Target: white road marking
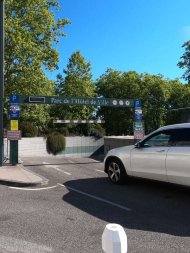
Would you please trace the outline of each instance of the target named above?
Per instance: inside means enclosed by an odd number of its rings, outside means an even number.
[[[62,187],[78,193],[83,195],[97,200],[105,203],[116,207],[122,209],[126,211],[131,211],[131,209],[127,207],[113,202],[100,197],[98,197],[94,195],[81,191],[69,186],[65,186],[64,184],[56,183],[58,184],[50,187],[42,188],[33,188],[35,189],[29,188],[25,188],[13,187],[9,187],[7,188],[14,189],[24,191],[38,191],[47,190],[51,189],[56,188],[59,186],[61,186]]]
[[[56,183],[60,186],[68,189],[78,193],[86,196],[100,201],[116,207],[117,207],[126,211],[131,211],[131,209],[127,207],[113,202],[94,195],[89,194],[85,192],[78,190],[69,186],[66,186],[62,184],[58,183]]]
[[[71,163],[76,163],[73,161],[68,159],[68,162]]]
[[[97,169],[96,170],[97,172],[106,173],[104,171]]]
[[[97,163],[102,164],[104,163],[102,162],[101,162],[95,159],[91,158],[90,160],[92,160]]]
[[[55,186],[40,188],[27,188],[13,187],[9,187],[7,188],[20,190],[27,191],[34,191],[47,190],[51,189],[56,188],[59,186],[57,185],[53,185]]]
[[[54,169],[67,175],[73,175],[71,173],[64,171],[57,167],[53,167],[53,169]]]
[[[61,169],[56,165],[52,165],[48,163],[44,162],[43,163],[44,165],[49,168],[52,168],[58,171],[67,175],[71,176],[72,174]]]
[[[65,174],[71,176],[72,174],[68,172],[64,171],[62,172]]]

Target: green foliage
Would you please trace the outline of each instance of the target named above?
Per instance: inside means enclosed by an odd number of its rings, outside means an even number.
[[[63,76],[59,74],[56,83],[48,79],[45,75],[45,70],[53,70],[58,68],[57,64],[59,59],[59,55],[55,44],[59,42],[60,36],[66,36],[63,31],[65,26],[71,22],[67,19],[55,19],[53,9],[59,10],[58,0],[24,0],[20,1],[6,0],[5,7],[5,98],[11,94],[42,95],[55,95],[67,97],[91,97],[102,96],[106,98],[118,98],[141,99],[143,108],[143,117],[146,133],[148,133],[158,127],[166,124],[179,123],[181,117],[178,111],[173,111],[168,109],[188,107],[190,103],[190,89],[189,85],[184,85],[178,80],[172,80],[164,79],[162,75],[139,74],[134,71],[123,72],[109,69],[99,78],[95,84],[92,79],[91,68],[91,64],[85,60],[79,51],[73,53],[70,58],[66,69],[63,70]],[[97,109],[92,106],[66,106],[30,105],[22,105],[21,110],[21,120],[23,123],[23,134],[32,136],[36,135],[36,128],[42,133],[48,122],[50,122],[54,119],[90,119],[93,117],[99,117],[105,120],[105,124],[106,134],[110,135],[133,134],[133,124],[134,110],[129,108],[122,108],[102,107]],[[66,135],[72,134],[95,135],[102,131],[95,126],[81,125],[69,125],[58,130]],[[178,65],[185,70],[183,77],[190,83],[190,40],[183,44],[185,51]],[[5,102],[5,112],[7,116],[9,112],[9,105],[7,99]]]
[[[182,117],[185,112],[185,108],[189,107],[190,103],[190,87],[189,85],[185,85],[180,83],[179,80],[172,80],[168,82],[170,89],[170,95],[167,102],[170,107],[167,113],[166,124],[178,123],[182,121]],[[176,108],[184,108],[184,110],[172,110]]]
[[[28,122],[21,122],[20,125],[20,127],[19,127],[22,132],[22,137],[36,137],[38,134],[38,128],[34,125],[32,124],[34,123]]]
[[[63,29],[66,25],[70,23],[67,19],[61,19],[55,20],[53,9],[59,9],[58,0],[53,0],[49,1],[45,0],[24,0],[20,1],[6,0],[5,3],[5,77],[5,98],[12,94],[39,95],[52,95],[52,91],[55,83],[46,77],[44,71],[45,69],[52,70],[57,68],[57,64],[59,59],[59,55],[57,49],[54,45],[58,42],[60,36],[65,36]],[[44,107],[36,112],[38,116],[38,124],[43,125],[44,115],[47,114],[48,108]],[[23,107],[21,112],[23,119],[27,120],[30,116],[31,110]],[[8,105],[6,102],[5,104],[8,109]],[[32,113],[34,114],[35,109]]]
[[[105,129],[99,124],[93,124],[90,129],[90,135],[93,136],[100,138],[104,136],[105,136]]]
[[[46,148],[48,153],[51,154],[56,155],[65,149],[66,144],[65,137],[61,134],[57,132],[53,132],[51,133],[47,136],[46,143]]]
[[[54,40],[55,43],[59,40],[59,36],[65,36],[62,30],[65,25],[71,23],[66,19],[58,19],[56,22],[52,9],[55,5],[58,9],[58,3],[56,0],[52,1],[40,0],[29,0],[18,1],[6,0],[5,5],[6,22],[5,31],[5,45],[6,73],[7,77],[14,73],[18,75],[22,72],[24,72],[29,69],[33,70],[37,70],[41,68],[42,64],[47,68],[51,70],[52,69],[57,68],[58,57],[58,53],[52,45]]]
[[[164,80],[162,76],[160,75],[153,75],[145,74],[141,77],[140,88],[141,92],[138,97],[142,100],[143,104],[143,110],[144,120],[146,132],[150,132],[165,124],[167,114],[168,110],[167,106],[167,102],[169,98],[170,94],[170,88],[167,80]]]
[[[27,105],[23,104],[22,106],[21,104],[21,115],[20,120],[24,122],[24,121],[28,121],[33,123],[34,124],[38,127],[39,134],[43,133],[43,132],[46,127],[47,123],[50,119],[49,112],[48,114],[49,106],[47,105],[27,104]]]
[[[96,97],[96,87],[93,81],[92,82],[91,66],[89,62],[86,62],[85,58],[81,55],[79,51],[72,54],[66,69],[63,70],[65,76],[58,75],[57,85],[57,89],[56,91],[57,95],[67,97]],[[95,108],[91,106],[82,106],[64,106],[56,107],[55,110],[52,110],[52,114],[58,118],[65,119],[90,119]]]
[[[181,60],[179,61],[178,66],[183,69],[185,69],[185,71],[183,75],[183,77],[187,82],[188,80],[188,84],[190,84],[190,41],[185,42],[182,46],[183,48],[184,46],[185,51],[183,55],[181,56]]]
[[[164,79],[162,75],[139,74],[133,71],[126,72],[122,72],[110,69],[108,69],[105,74],[100,77],[97,82],[98,95],[108,98],[142,99],[143,119],[146,133],[148,133],[163,125],[175,123],[180,123],[181,119],[181,115],[171,110],[175,108],[190,106],[190,89],[189,85],[184,85],[178,80],[172,80]],[[98,109],[98,116],[105,120],[106,135],[132,135],[133,133],[134,109],[124,108],[103,107]]]
[[[140,75],[133,71],[129,72],[122,72],[110,69],[108,69],[105,74],[100,77],[97,81],[96,85],[98,90],[98,95],[108,98],[126,98],[130,99],[139,98],[140,90],[139,81],[140,83]],[[133,109],[127,108],[123,108],[103,107],[98,110],[98,116],[106,121],[104,125],[106,130],[106,135],[126,135],[133,134],[133,118],[134,113]]]
[[[69,129],[66,127],[62,127],[56,130],[60,132],[58,133],[60,133],[65,136],[69,136]]]
[[[49,128],[45,129],[44,134],[47,135],[55,131],[65,136],[89,136],[102,137],[105,135],[105,131],[103,127],[99,124],[67,124],[63,127],[64,126],[57,126],[59,125]]]

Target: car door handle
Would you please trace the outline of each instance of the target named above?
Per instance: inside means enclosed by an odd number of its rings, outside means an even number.
[[[155,151],[160,153],[162,152],[165,152],[165,150],[159,150]]]

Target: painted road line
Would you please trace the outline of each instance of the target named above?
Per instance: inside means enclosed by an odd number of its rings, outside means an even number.
[[[58,171],[67,175],[71,176],[72,174],[63,170],[58,167],[56,166],[58,165],[52,165],[48,163],[44,162],[43,163],[46,167],[54,169]]]
[[[55,165],[45,162],[41,162],[48,168],[54,168],[58,166],[56,165]]]
[[[91,194],[78,190],[72,187],[63,185],[64,184],[56,183],[58,184],[50,187],[42,188],[33,188],[35,189],[29,188],[12,187],[8,187],[8,188],[17,190],[26,191],[37,191],[48,190],[56,188],[59,186],[64,187],[62,188],[68,189],[72,191],[76,192],[83,195],[94,199],[102,202],[113,206],[121,209],[127,211],[132,211],[131,209],[127,207],[113,202]]]
[[[34,191],[47,190],[51,189],[56,188],[59,186],[57,185],[53,185],[55,186],[40,188],[27,188],[13,187],[9,187],[7,188],[13,189],[27,191]]]
[[[57,185],[61,186],[62,187],[66,188],[70,190],[78,193],[83,195],[97,200],[105,203],[116,207],[122,209],[126,211],[131,211],[131,209],[127,207],[113,202],[94,195],[92,195],[88,193],[78,190],[69,186],[66,186],[62,184],[58,183]]]
[[[97,172],[106,173],[104,171],[97,169],[96,170]]]
[[[68,172],[64,171],[62,172],[65,174],[71,176],[72,174]]]
[[[52,168],[60,172],[70,176],[71,175],[73,175],[71,173],[64,171],[57,167],[54,167]]]
[[[95,163],[104,164],[104,163],[95,159],[91,158],[90,160],[93,160]]]
[[[68,158],[68,162],[71,163],[75,163],[75,162],[69,159]]]
[[[60,172],[64,172],[60,169],[59,168],[59,167],[51,167],[54,169]]]

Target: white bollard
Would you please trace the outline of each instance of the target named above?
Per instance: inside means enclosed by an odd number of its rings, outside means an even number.
[[[107,224],[102,235],[102,248],[105,253],[127,253],[127,236],[122,226],[118,224],[114,224]]]

